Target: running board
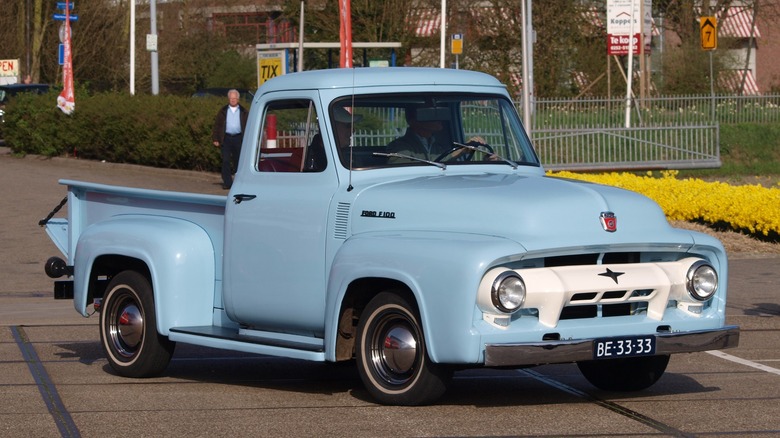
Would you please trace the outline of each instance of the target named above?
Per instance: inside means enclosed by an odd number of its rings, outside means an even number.
[[[190,327],[175,327],[170,329],[172,340],[177,340],[177,334],[185,335],[188,339],[194,336],[202,338],[207,338],[218,341],[227,341],[231,343],[235,342],[254,345],[295,350],[299,351],[315,353],[324,353],[324,340],[317,338],[313,338],[296,335],[290,335],[277,333],[246,330],[243,329],[239,330],[214,326],[192,326]],[[213,342],[209,342],[209,346],[213,346]],[[181,340],[186,342],[185,338]],[[192,343],[203,344],[199,342]]]

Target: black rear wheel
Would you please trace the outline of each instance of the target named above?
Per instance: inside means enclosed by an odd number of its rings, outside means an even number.
[[[100,321],[100,331],[102,344],[110,366],[120,375],[127,377],[151,377],[159,374],[168,366],[176,344],[158,333],[156,327],[156,317],[152,287],[146,277],[135,271],[124,271],[114,277],[110,282],[103,300]]]

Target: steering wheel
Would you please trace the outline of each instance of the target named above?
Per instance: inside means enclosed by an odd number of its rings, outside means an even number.
[[[465,161],[472,161],[475,151],[457,144],[449,150],[441,154],[432,161],[438,162],[442,162],[444,158],[449,156],[458,151],[464,151],[462,156]],[[467,142],[466,145],[471,146],[481,148],[485,148],[489,152],[481,151],[484,154],[488,153],[493,156],[494,150],[490,145],[474,140]]]

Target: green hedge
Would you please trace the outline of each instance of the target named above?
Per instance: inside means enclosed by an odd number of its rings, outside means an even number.
[[[225,98],[199,98],[108,93],[89,96],[76,96],[76,110],[69,117],[56,108],[56,93],[45,95],[18,95],[7,105],[3,133],[6,144],[15,154],[35,154],[48,156],[75,155],[81,158],[171,168],[216,171],[220,168],[219,150],[213,147],[210,138],[215,115],[219,108],[227,103]]]

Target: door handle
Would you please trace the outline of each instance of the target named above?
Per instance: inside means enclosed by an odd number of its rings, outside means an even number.
[[[252,200],[256,198],[256,195],[246,194],[236,194],[233,201],[235,204],[239,204],[244,201],[247,201]]]

